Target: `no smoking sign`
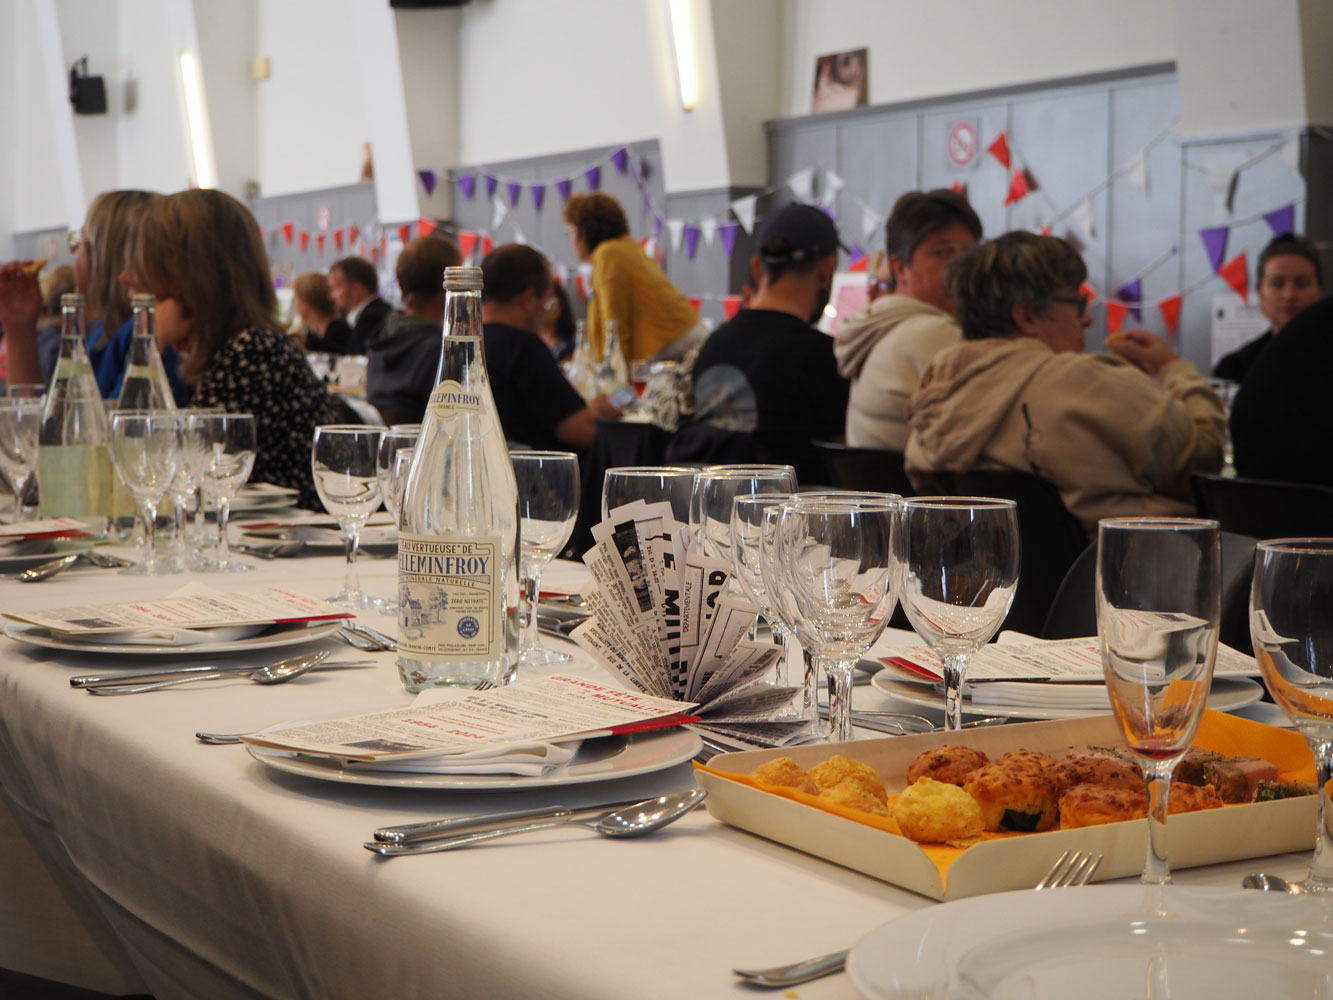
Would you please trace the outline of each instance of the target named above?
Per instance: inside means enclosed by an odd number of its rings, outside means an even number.
[[[977,130],[971,122],[963,121],[954,125],[950,131],[948,139],[948,150],[951,161],[959,166],[964,166],[971,162],[975,156],[977,149]]]

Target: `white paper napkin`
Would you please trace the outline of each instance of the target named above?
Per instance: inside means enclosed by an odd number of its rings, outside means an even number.
[[[541,777],[573,759],[582,741],[572,741],[557,744],[539,742],[480,750],[464,754],[444,754],[425,757],[403,758],[372,762],[346,761],[345,766],[350,770],[366,770],[442,774],[472,774],[483,775],[506,774],[528,777]]]
[[[1104,684],[1046,683],[1016,682],[995,682],[963,686],[965,693],[970,692],[970,700],[974,706],[989,705],[1031,708],[1089,709],[1110,709],[1109,694]]]
[[[53,632],[65,641],[80,642],[99,645],[110,644],[168,646],[188,646],[206,643],[235,641],[256,635],[270,626],[267,623],[194,629],[177,628],[127,629],[119,631],[87,633]]]

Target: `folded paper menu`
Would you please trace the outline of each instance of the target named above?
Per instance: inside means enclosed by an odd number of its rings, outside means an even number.
[[[0,526],[0,541],[14,541],[28,539],[90,537],[87,527],[83,522],[72,518],[59,517]]]
[[[499,774],[529,777],[541,777],[572,761],[583,740],[574,740],[557,743],[538,742],[449,754],[370,761],[346,761],[350,770],[386,771],[437,774],[457,774],[478,775]]]
[[[698,721],[682,703],[594,683],[582,677],[559,675],[547,678],[485,691],[462,689],[441,691],[436,702],[322,722],[294,724],[243,736],[243,741],[256,747],[360,761],[385,761],[448,755],[461,759],[480,750],[512,750],[515,746],[560,742],[663,728]]]
[[[198,629],[230,626],[299,623],[351,618],[355,615],[346,609],[287,589],[274,587],[252,592],[221,592],[193,584],[177,595],[163,600],[100,605],[87,605],[4,613],[5,618],[65,633],[88,635],[119,633],[126,630]]]

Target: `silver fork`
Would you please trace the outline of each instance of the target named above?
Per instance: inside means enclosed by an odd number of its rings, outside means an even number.
[[[848,953],[844,950],[789,965],[757,970],[733,969],[734,973],[749,984],[767,988],[783,988],[806,982],[841,971],[844,967]],[[1066,850],[1035,886],[1036,890],[1082,886],[1091,880],[1102,860],[1101,853]]]

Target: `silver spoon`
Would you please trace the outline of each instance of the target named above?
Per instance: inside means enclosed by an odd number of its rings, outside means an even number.
[[[1279,876],[1262,872],[1247,874],[1242,880],[1242,888],[1255,889],[1260,891],[1283,892],[1291,894],[1305,894],[1309,891],[1301,883],[1289,881]]]
[[[366,842],[363,847],[384,857],[440,852],[517,834],[572,824],[584,826],[603,836],[617,838],[641,836],[662,828],[689,812],[706,798],[707,791],[697,788],[686,792],[662,796],[642,802],[628,808],[610,811],[587,821],[577,820],[577,813],[568,809],[553,810],[552,815],[532,822],[431,840],[420,840],[408,843]]]
[[[200,681],[237,677],[243,677],[257,684],[266,685],[285,683],[318,668],[330,654],[325,652],[297,657],[261,667],[249,673],[222,670],[166,680],[141,683],[85,685],[83,689],[93,695],[115,695],[139,693]]]
[[[102,568],[114,568],[133,565],[132,561],[104,553],[96,553],[89,551],[79,551],[62,556],[23,571],[17,578],[22,582],[38,582],[48,579],[82,560]]]

